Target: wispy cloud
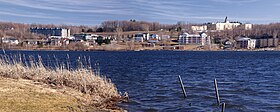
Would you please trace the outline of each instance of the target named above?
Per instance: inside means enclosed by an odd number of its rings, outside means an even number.
[[[233,4],[239,4],[250,3],[259,1],[261,0],[210,0],[214,2],[219,2]]]
[[[268,18],[264,17],[254,18],[241,18],[237,17],[239,18],[236,17],[234,18],[232,18],[232,19],[240,21],[248,21],[246,22],[253,21],[280,21],[280,18]]]
[[[137,1],[132,1],[130,4],[135,7],[132,8],[138,9],[135,11],[135,15],[141,15],[142,17],[146,17],[149,19],[157,20],[161,20],[178,21],[184,21],[188,18],[187,17],[191,16],[198,11],[204,10],[211,11],[214,9],[213,6],[211,6],[204,4],[198,4],[192,1],[188,1],[182,0],[178,2],[177,1],[163,0],[135,0]]]
[[[223,20],[225,16],[228,16],[235,21],[277,21],[278,15],[268,13],[276,12],[280,11],[275,5],[274,9],[268,8],[264,9],[265,11],[258,7],[264,7],[263,3],[269,4],[269,3],[259,0],[187,0],[178,0],[174,1],[170,0],[0,0],[0,15],[5,16],[14,16],[14,18],[18,17],[17,20],[21,18],[28,20],[25,18],[34,18],[28,21],[37,21],[36,18],[46,19],[45,21],[52,19],[50,22],[63,23],[63,22],[72,23],[81,23],[98,24],[102,21],[109,20],[125,20],[132,19],[148,21],[155,21],[167,23],[176,23],[177,21],[200,22],[204,22],[219,21]],[[260,16],[258,12],[262,12],[267,16],[265,17]],[[270,3],[270,5],[277,4],[275,1]],[[257,5],[252,7],[252,4]],[[245,7],[243,6],[248,5]]]
[[[34,18],[49,19],[62,19],[60,17],[56,17],[50,16],[43,14],[37,14],[39,13],[35,14],[37,13],[29,14],[17,13],[13,12],[3,11],[0,10],[0,15],[6,15],[20,17]]]
[[[25,0],[0,0],[0,2],[8,3],[12,5],[20,6],[25,7],[36,9],[44,10],[48,10],[64,12],[81,13],[98,13],[117,14],[125,14],[130,13],[122,7],[117,7],[122,4],[119,3],[119,2],[111,0],[102,1],[92,0],[75,1],[69,0]],[[121,8],[124,10],[117,10]]]

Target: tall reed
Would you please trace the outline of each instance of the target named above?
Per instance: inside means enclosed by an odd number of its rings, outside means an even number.
[[[94,73],[91,66],[87,66],[83,65],[79,57],[79,67],[74,69],[69,67],[69,61],[65,64],[57,61],[55,67],[50,67],[42,62],[41,56],[33,57],[35,56],[27,56],[18,54],[20,55],[11,56],[5,55],[0,55],[0,76],[4,77],[17,79],[19,78],[31,80],[45,83],[53,86],[60,87],[69,87],[78,90],[84,94],[88,94],[92,96],[107,100],[111,98],[120,97],[115,86],[111,81],[111,80],[104,77],[99,74]]]

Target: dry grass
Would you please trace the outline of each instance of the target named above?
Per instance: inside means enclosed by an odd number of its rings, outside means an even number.
[[[38,57],[39,61],[32,60],[28,62],[23,62],[21,56],[19,56],[15,59],[16,58],[12,59],[6,55],[2,55],[0,59],[0,76],[3,77],[17,79],[26,79],[38,82],[44,83],[54,88],[58,88],[69,87],[89,96],[86,101],[87,105],[103,106],[107,107],[106,103],[112,103],[117,99],[121,98],[117,91],[115,85],[109,80],[104,77],[95,74],[91,69],[83,68],[79,68],[74,70],[72,69],[65,69],[68,67],[61,66],[51,69],[42,64],[40,56]]]
[[[0,111],[3,112],[23,112],[21,111],[30,112],[69,112],[74,111],[72,112],[93,111],[103,111],[95,107],[83,105],[84,104],[79,101],[83,96],[84,95],[79,92],[74,90],[75,89],[67,88],[61,89],[59,90],[48,87],[47,85],[36,83],[30,80],[18,79],[4,78],[0,78]],[[71,95],[69,95],[70,93],[66,94],[62,91],[71,91]]]

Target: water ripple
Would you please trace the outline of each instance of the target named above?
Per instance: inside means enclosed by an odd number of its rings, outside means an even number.
[[[63,52],[43,51],[39,52],[33,51],[7,51],[7,53],[16,54],[19,52],[28,55],[41,55],[44,59],[49,55],[56,55],[61,61],[68,53],[72,60],[77,59],[78,56],[89,56],[93,58],[92,63],[99,62],[102,73],[112,80],[116,85],[119,91],[123,92],[126,91],[130,94],[130,102],[121,104],[120,105],[129,111],[134,112],[189,112],[220,111],[221,107],[217,106],[213,80],[217,78],[221,102],[226,102],[226,111],[238,112],[267,111],[275,112],[280,111],[280,66],[280,52],[194,52],[182,51],[178,52],[170,51],[156,51],[126,52]],[[184,99],[178,80],[178,74],[182,77],[188,97]]]

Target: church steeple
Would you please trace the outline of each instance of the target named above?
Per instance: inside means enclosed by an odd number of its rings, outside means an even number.
[[[226,23],[227,21],[227,15],[224,22]]]

